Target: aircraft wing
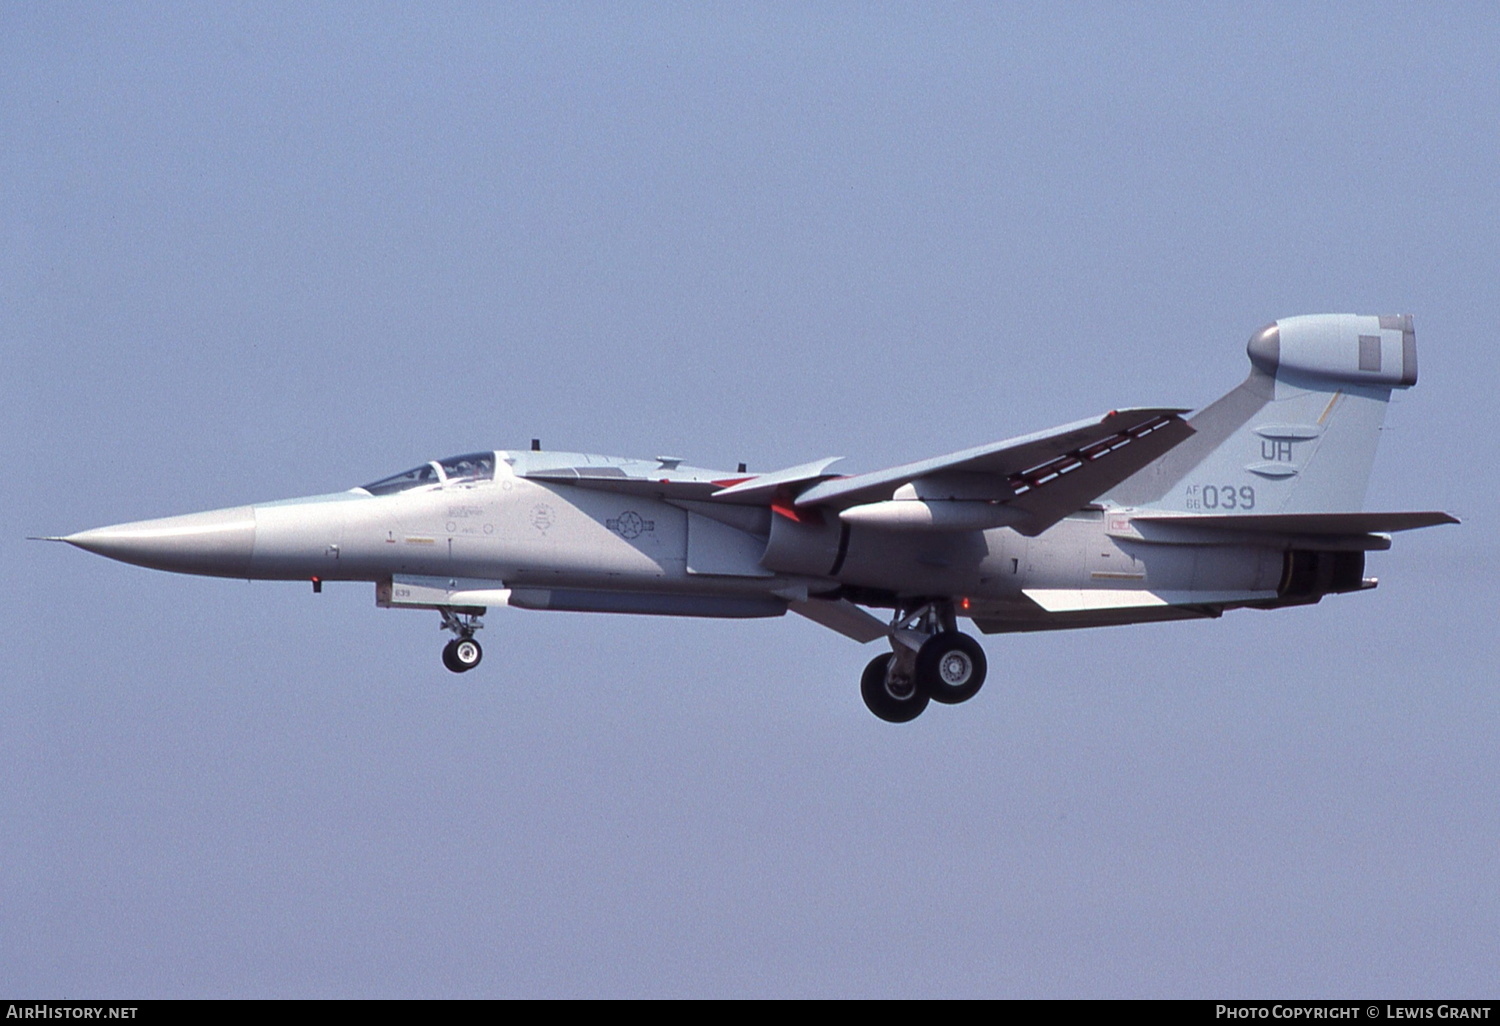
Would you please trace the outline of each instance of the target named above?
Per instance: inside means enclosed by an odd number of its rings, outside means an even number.
[[[1045,431],[875,472],[820,482],[798,495],[796,506],[828,506],[839,509],[891,499],[897,487],[924,478],[952,482],[964,493],[953,498],[978,499],[1005,506],[1017,513],[1016,530],[1032,537],[1106,492],[1194,433],[1182,416],[1183,409],[1144,408],[1113,411],[1102,418],[1083,420]]]
[[[615,467],[567,467],[527,471],[522,475],[525,479],[558,484],[563,484],[632,495],[697,500],[708,499],[720,486],[714,482],[675,475],[632,474]]]
[[[833,457],[766,474],[744,474],[656,464],[638,461],[617,465],[548,466],[520,471],[518,475],[527,479],[582,487],[625,494],[651,496],[673,501],[714,501],[745,505],[764,505],[781,490],[831,477],[827,469],[841,458]]]

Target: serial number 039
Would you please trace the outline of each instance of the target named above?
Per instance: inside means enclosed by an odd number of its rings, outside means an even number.
[[[1250,510],[1255,508],[1255,489],[1248,485],[1237,487],[1230,485],[1190,485],[1187,489],[1185,506],[1189,509],[1220,510]]]

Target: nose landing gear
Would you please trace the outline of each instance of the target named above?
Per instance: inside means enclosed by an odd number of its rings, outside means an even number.
[[[442,629],[454,632],[455,638],[442,649],[442,660],[445,667],[455,673],[467,672],[479,664],[483,656],[482,646],[473,638],[474,632],[483,626],[482,620],[475,614],[457,612],[451,609],[439,609],[442,620]]]
[[[866,667],[861,680],[861,694],[871,713],[888,722],[907,722],[922,714],[930,701],[953,705],[967,701],[980,691],[987,674],[987,662],[982,647],[972,638],[956,629],[956,616],[951,602],[928,602],[912,608],[898,609],[891,624],[890,637],[893,653],[877,657]]]
[[[465,672],[477,666],[482,658],[482,648],[477,642],[470,638],[451,640],[442,650],[442,660],[446,668],[455,673]]]

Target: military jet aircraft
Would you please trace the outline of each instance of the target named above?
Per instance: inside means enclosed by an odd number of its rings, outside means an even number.
[[[1249,340],[1250,374],[1239,386],[1190,417],[1172,408],[1121,409],[1053,429],[874,472],[841,477],[828,458],[765,474],[702,469],[674,457],[635,459],[539,450],[475,452],[433,461],[345,492],[97,528],[55,539],[125,562],[175,572],[250,579],[373,582],[380,607],[435,610],[453,637],[441,653],[448,670],[466,673],[482,661],[476,632],[488,607],[711,617],[777,617],[793,611],[859,642],[886,641],[862,673],[861,693],[869,709],[884,721],[909,722],[933,701],[952,705],[972,699],[987,678],[985,651],[957,626],[965,619],[987,634],[1215,617],[1236,608],[1275,609],[1376,586],[1364,573],[1366,552],[1389,548],[1389,533],[1457,521],[1443,512],[1360,512],[1387,401],[1417,381],[1415,337],[1410,316],[1315,315],[1279,319]]]

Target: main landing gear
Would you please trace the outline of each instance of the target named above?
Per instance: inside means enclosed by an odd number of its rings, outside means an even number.
[[[982,688],[987,672],[986,657],[976,640],[956,630],[956,616],[950,602],[933,602],[907,609],[898,609],[892,621],[890,635],[893,653],[878,656],[867,665],[861,679],[861,694],[869,710],[883,720],[896,723],[907,722],[922,714],[931,700],[944,704],[959,704],[972,698]]]
[[[484,626],[478,615],[459,613],[449,609],[439,609],[442,620],[442,629],[453,632],[455,636],[442,650],[442,660],[445,667],[455,673],[467,672],[479,664],[483,655],[482,648],[473,637],[474,632]]]

